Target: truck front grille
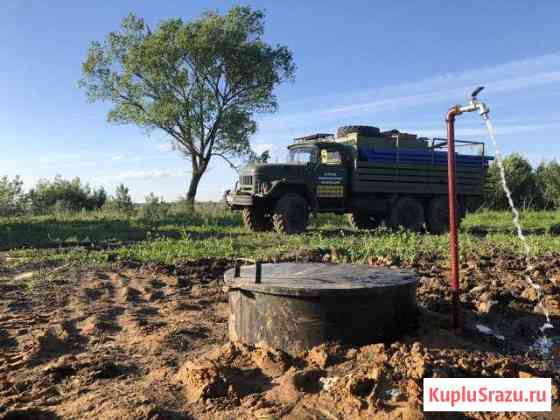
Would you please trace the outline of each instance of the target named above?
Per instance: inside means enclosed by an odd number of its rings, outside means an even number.
[[[253,181],[253,177],[251,176],[240,176],[240,185],[251,185],[252,187]]]

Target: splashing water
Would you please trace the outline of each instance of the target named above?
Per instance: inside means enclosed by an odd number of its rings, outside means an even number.
[[[553,328],[550,318],[549,312],[544,304],[544,298],[541,287],[532,280],[529,273],[533,267],[529,263],[531,251],[528,241],[524,234],[520,221],[520,216],[513,201],[511,192],[507,184],[503,162],[501,153],[495,137],[494,129],[488,117],[485,120],[486,126],[494,147],[495,153],[495,158],[499,169],[502,187],[507,197],[508,202],[513,215],[513,221],[519,238],[523,245],[524,249],[526,263],[525,278],[526,282],[536,291],[538,301],[537,306],[541,308],[545,316],[546,320],[544,324],[539,328],[542,336],[538,338],[532,347],[534,350],[546,356],[550,353],[553,345],[552,340],[547,337],[546,330]]]

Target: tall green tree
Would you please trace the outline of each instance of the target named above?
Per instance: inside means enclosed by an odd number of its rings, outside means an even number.
[[[278,106],[273,89],[284,80],[293,80],[295,68],[290,50],[284,46],[272,46],[263,41],[264,23],[264,12],[246,7],[234,7],[224,15],[208,12],[195,20],[186,23],[180,19],[164,20],[152,31],[141,18],[131,14],[123,20],[119,31],[109,33],[104,42],[93,42],[82,65],[83,77],[80,83],[91,101],[110,101],[113,105],[108,114],[108,120],[115,123],[135,124],[147,130],[160,129],[172,137],[181,153],[191,161],[192,174],[185,198],[193,205],[199,183],[212,157],[220,157],[231,163],[229,159],[251,155],[249,138],[256,130],[255,113],[276,111]]]
[[[125,186],[125,185],[121,183],[116,188],[114,196],[111,203],[117,210],[128,213],[132,212],[134,207],[132,199],[129,192],[129,188]]]
[[[555,159],[547,163],[544,162],[539,165],[536,171],[537,182],[542,195],[545,209],[560,209],[560,165]]]
[[[542,196],[539,188],[538,188],[536,175],[527,159],[518,154],[514,153],[507,156],[503,159],[506,181],[511,192],[514,203],[517,207],[524,209],[530,208],[537,209],[542,206]],[[495,161],[488,170],[487,175],[485,191],[485,205],[492,209],[503,210],[508,208],[507,198],[502,185],[499,168]]]
[[[0,216],[11,216],[19,214],[25,210],[26,204],[26,196],[23,190],[23,182],[19,176],[15,176],[11,181],[7,176],[2,176],[0,179]]]

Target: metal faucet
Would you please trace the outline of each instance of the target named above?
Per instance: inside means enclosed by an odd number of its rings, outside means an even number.
[[[485,87],[481,86],[472,91],[471,98],[468,105],[464,106],[457,106],[457,115],[465,112],[469,112],[478,111],[483,120],[488,120],[488,115],[490,110],[486,104],[477,100],[477,96]]]

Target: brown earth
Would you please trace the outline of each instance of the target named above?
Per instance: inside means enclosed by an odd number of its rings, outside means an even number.
[[[295,358],[260,344],[256,347],[227,343],[228,303],[220,283],[228,261],[208,260],[174,266],[128,264],[104,270],[82,272],[62,269],[40,281],[29,291],[6,281],[0,282],[0,419],[94,418],[99,419],[232,419],[272,418],[305,419],[388,418],[422,419],[422,377],[553,377],[555,409],[544,418],[559,418],[560,348],[557,343],[548,359],[530,349],[545,318],[534,308],[538,296],[523,283],[523,260],[497,253],[491,258],[471,258],[462,265],[461,299],[464,307],[465,330],[459,334],[449,330],[449,296],[445,268],[437,261],[425,259],[413,265],[421,277],[417,293],[421,309],[419,328],[395,343],[381,343],[355,348],[334,343],[319,346]],[[560,315],[560,259],[557,254],[540,259],[530,271],[535,281],[542,284],[555,327],[551,334],[558,335]],[[469,413],[452,418],[533,418],[523,413]],[[327,252],[291,256],[300,260],[333,261],[337,255]],[[477,331],[477,323],[489,327],[504,339]],[[395,261],[372,259],[370,264],[394,265]],[[3,269],[4,279],[23,275]]]

